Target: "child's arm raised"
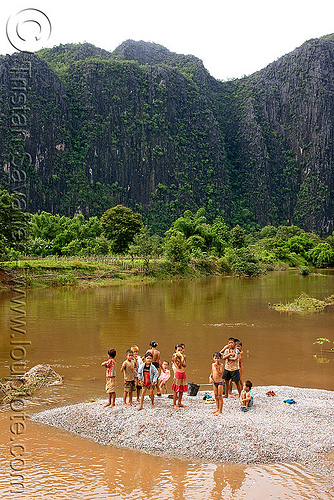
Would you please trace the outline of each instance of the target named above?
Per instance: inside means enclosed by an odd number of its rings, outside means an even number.
[[[230,353],[230,360],[233,361],[237,360],[239,357],[239,353],[235,352],[236,353]]]
[[[223,353],[227,348],[228,350],[228,345],[225,345],[220,351],[221,354],[223,354]]]

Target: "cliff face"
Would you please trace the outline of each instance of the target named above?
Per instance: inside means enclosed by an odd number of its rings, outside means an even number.
[[[24,149],[32,156],[32,165],[27,167],[28,179],[29,211],[45,210],[70,215],[80,211],[86,215],[100,214],[115,203],[123,203],[143,212],[155,229],[163,231],[173,219],[187,208],[194,210],[205,205],[209,219],[223,212],[230,222],[270,224],[288,222],[327,233],[333,231],[333,124],[334,40],[330,37],[313,40],[250,77],[230,82],[214,81],[197,57],[174,54],[158,44],[126,41],[111,54],[88,44],[62,46],[41,51],[38,55],[17,54],[0,59],[1,114],[0,119],[0,155],[4,169],[0,176],[0,184],[6,188],[8,179],[8,164],[13,147],[12,134],[8,127],[12,111],[10,69],[24,59],[31,60],[30,88],[26,91],[29,108]]]
[[[233,166],[230,174],[239,180],[235,195],[240,199],[239,188],[243,187],[248,205],[252,207],[257,219],[263,224],[285,220],[309,228],[317,228],[325,233],[333,230],[333,185],[334,65],[334,39],[329,38],[312,40],[261,71],[243,80],[223,84],[222,95],[226,89],[228,97],[224,110],[229,115],[234,114],[235,118],[232,130],[228,130],[224,123],[222,124],[227,140],[230,160]]]

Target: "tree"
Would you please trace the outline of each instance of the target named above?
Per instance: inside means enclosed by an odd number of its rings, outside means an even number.
[[[332,267],[334,264],[334,251],[328,242],[320,243],[308,252],[308,256],[312,262],[316,267],[321,268]]]
[[[213,222],[211,229],[213,237],[213,245],[217,250],[219,255],[223,255],[224,251],[228,244],[230,237],[230,232],[222,216],[218,216]]]
[[[129,246],[133,241],[135,235],[140,232],[143,226],[140,213],[134,213],[130,208],[118,205],[104,212],[100,220],[103,232],[103,233],[107,239],[111,241],[111,248],[116,253],[124,253],[128,250]]]
[[[27,237],[28,224],[30,217],[29,215],[21,211],[18,205],[20,198],[20,194],[9,194],[5,189],[0,192],[0,235],[3,247],[5,245],[10,248],[20,249],[25,242]]]
[[[190,260],[189,250],[187,246],[187,241],[183,233],[177,232],[169,236],[165,241],[165,254],[167,258],[170,262],[179,264],[181,268],[185,268],[188,264]]]
[[[244,229],[239,226],[241,225],[236,225],[231,231],[231,244],[233,248],[241,248],[245,246],[245,233]]]
[[[150,235],[150,229],[146,226],[144,226],[139,233],[135,235],[132,243],[129,248],[130,253],[139,256],[143,258],[144,262],[145,273],[149,273],[149,263],[152,258],[162,254],[162,238],[156,235]]]

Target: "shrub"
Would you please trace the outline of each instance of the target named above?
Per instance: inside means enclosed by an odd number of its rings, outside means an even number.
[[[199,257],[192,259],[191,263],[194,264],[195,268],[206,274],[211,274],[215,273],[218,269],[217,262],[217,258],[213,256],[203,254],[201,257]]]
[[[332,267],[334,264],[334,251],[329,243],[320,243],[308,252],[308,257],[316,267],[321,268]]]
[[[226,257],[222,257],[218,259],[217,264],[218,271],[222,273],[227,273],[231,272],[231,266],[230,266]]]

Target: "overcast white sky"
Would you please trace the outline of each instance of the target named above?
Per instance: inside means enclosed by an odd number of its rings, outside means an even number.
[[[152,41],[163,45],[173,52],[192,54],[203,60],[205,66],[213,76],[223,80],[250,74],[258,70],[299,46],[307,40],[334,32],[334,0],[252,0],[201,0],[167,0],[163,2],[156,0],[97,0],[88,2],[65,0],[42,1],[12,0],[8,3],[3,0],[0,7],[0,54],[12,53],[16,50],[10,45],[6,35],[6,25],[8,18],[23,9],[34,8],[42,11],[49,17],[52,27],[51,37],[42,45],[49,47],[63,43],[87,41],[99,47],[112,51],[123,41],[128,39]],[[21,35],[28,38],[39,32],[36,23],[25,23]]]

